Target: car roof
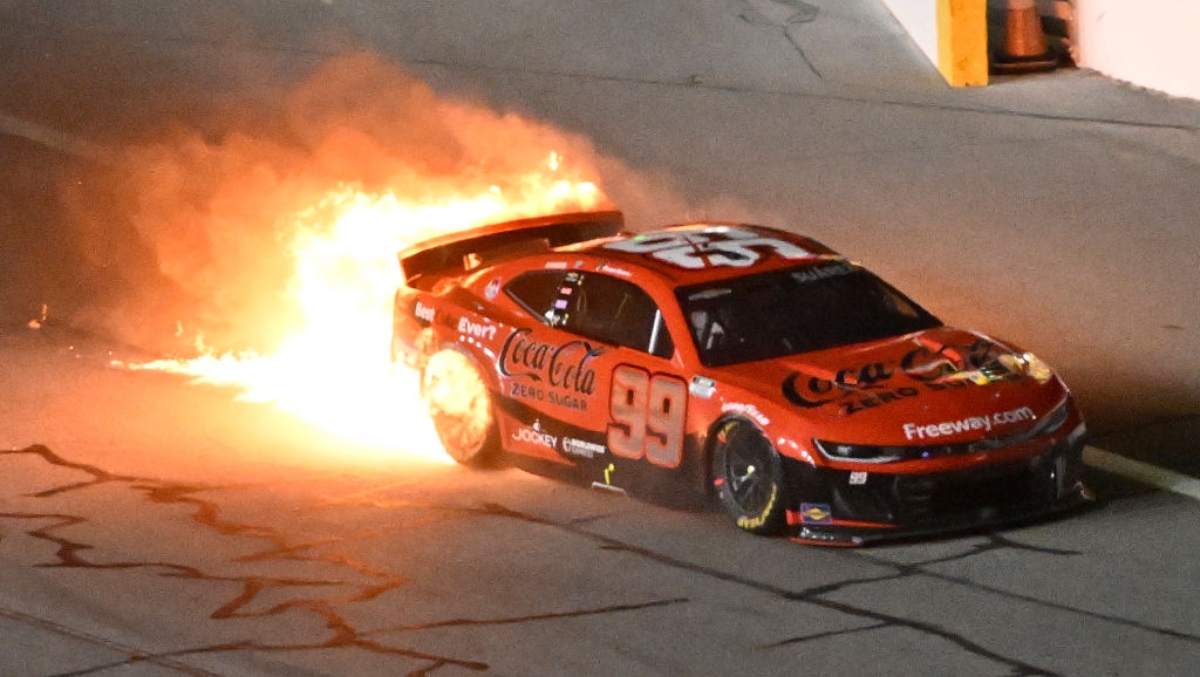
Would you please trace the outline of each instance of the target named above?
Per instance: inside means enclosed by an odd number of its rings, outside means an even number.
[[[710,282],[791,267],[806,262],[811,263],[842,258],[838,253],[812,238],[773,228],[743,223],[706,221],[680,224],[644,233],[621,233],[615,236],[556,248],[555,253],[587,254],[602,261],[610,268],[627,267],[644,269],[666,279],[676,287]]]

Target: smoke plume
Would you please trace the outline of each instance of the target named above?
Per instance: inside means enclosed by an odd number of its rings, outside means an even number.
[[[551,150],[566,159],[561,172],[570,179],[599,181],[601,158],[585,139],[558,131],[548,125],[437,96],[429,86],[395,66],[367,53],[333,58],[275,105],[243,112],[218,135],[179,124],[157,134],[155,140],[127,143],[113,151],[109,162],[70,174],[60,193],[89,269],[89,300],[73,313],[73,324],[155,352],[179,352],[199,338],[216,350],[270,350],[296,318],[285,296],[293,264],[288,248],[296,229],[331,190],[347,186],[368,193],[392,192],[412,202],[435,201],[443,196],[480,194],[519,185],[530,172],[544,168]]]

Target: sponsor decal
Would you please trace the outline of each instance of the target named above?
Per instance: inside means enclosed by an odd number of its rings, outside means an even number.
[[[766,505],[760,514],[755,517],[741,517],[736,520],[736,524],[743,529],[754,529],[760,527],[765,524],[773,508],[778,497],[778,484],[773,484],[771,488],[771,493]]]
[[[806,408],[816,408],[836,404],[844,415],[849,415],[904,399],[919,396],[922,390],[935,391],[974,384],[981,385],[1001,380],[1022,378],[1022,373],[1005,351],[989,340],[980,339],[966,346],[942,346],[936,350],[922,344],[908,352],[896,363],[875,362],[842,368],[830,379],[793,372],[786,377],[782,385],[782,394],[790,404]],[[900,386],[893,379],[902,374],[913,384]]]
[[[535,386],[520,382],[514,382],[510,384],[509,395],[510,397],[518,399],[535,400],[540,402],[546,399],[544,390]]]
[[[485,298],[490,301],[495,299],[499,293],[501,288],[501,282],[500,278],[493,278],[487,285],[484,292]]]
[[[800,513],[803,523],[808,524],[832,524],[832,514],[830,505],[826,504],[810,503],[801,503]]]
[[[536,420],[531,427],[522,427],[515,431],[511,436],[514,441],[527,443],[546,448],[553,449],[557,448],[558,437],[545,432],[541,428],[540,420]]]
[[[713,226],[689,231],[647,233],[607,244],[604,248],[625,252],[643,254],[678,267],[695,270],[713,267],[751,267],[768,254],[788,259],[812,258],[812,253],[793,243],[776,238],[762,237],[752,230],[725,226]]]
[[[580,411],[587,411],[587,400],[581,398],[570,394],[561,394],[554,391],[547,392],[547,401],[551,404]]]
[[[715,394],[716,386],[716,382],[712,379],[698,375],[694,375],[691,379],[688,386],[688,392],[692,395],[702,399],[709,399]]]
[[[578,396],[553,390],[548,390],[526,383],[517,381],[510,384],[509,389],[509,397],[516,399],[529,400],[546,403],[579,411],[588,411],[588,401]]]
[[[815,266],[791,273],[791,277],[799,283],[807,283],[848,274],[854,271],[854,267],[845,262],[834,263],[834,264],[819,266]]]
[[[731,420],[722,425],[718,430],[716,434],[717,441],[723,444],[727,443],[729,431],[737,424],[737,421]]]
[[[1007,425],[1036,420],[1036,415],[1030,407],[1020,407],[1020,408],[994,413],[988,416],[973,416],[951,421],[929,424],[904,423],[902,427],[907,440],[924,440],[955,435],[967,432],[983,431],[990,434],[994,426]]]
[[[985,385],[992,382],[1022,378],[1023,374],[1018,363],[1010,353],[989,340],[981,338],[965,346],[942,345],[936,350],[923,345],[916,348],[905,355],[899,363],[900,369],[911,378],[927,385],[934,390],[958,386],[968,382],[978,385]]]
[[[568,267],[568,263],[563,261],[553,261],[551,262],[547,262],[544,267],[545,269],[554,270],[566,270]]]
[[[596,374],[591,365],[593,359],[604,352],[604,347],[594,348],[586,341],[576,340],[559,345],[539,342],[531,339],[531,329],[516,329],[506,338],[498,360],[499,369],[504,376],[531,381],[536,385],[525,383],[512,383],[510,396],[543,401],[578,410],[587,410],[586,398],[594,394]]]
[[[591,459],[605,454],[607,450],[603,444],[595,443],[570,437],[564,437],[562,440],[562,451],[568,455]]]
[[[457,327],[458,332],[466,336],[488,340],[494,339],[497,332],[497,326],[490,324],[481,324],[472,322],[466,318],[460,318]]]
[[[722,405],[722,413],[734,412],[749,417],[761,425],[765,426],[770,424],[770,419],[759,411],[755,405],[742,403],[731,402],[727,402]]]
[[[426,306],[419,300],[415,304],[413,314],[417,319],[425,323],[432,323],[436,315],[436,311],[435,308]]]
[[[625,278],[632,278],[633,274],[629,270],[604,263],[599,266],[598,270],[601,272]]]

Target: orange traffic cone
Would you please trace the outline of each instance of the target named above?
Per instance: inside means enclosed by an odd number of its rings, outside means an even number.
[[[1044,31],[1036,7],[1035,0],[1008,0],[1006,13],[1004,45],[992,54],[992,70],[997,73],[1004,74],[1046,71],[1056,69],[1059,58],[1047,45]]]

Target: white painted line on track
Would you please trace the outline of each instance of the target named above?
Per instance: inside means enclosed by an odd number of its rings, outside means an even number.
[[[1083,451],[1083,460],[1086,465],[1145,483],[1158,488],[1185,496],[1200,501],[1200,480],[1189,476],[1146,463],[1134,460],[1094,447],[1086,446]]]

